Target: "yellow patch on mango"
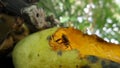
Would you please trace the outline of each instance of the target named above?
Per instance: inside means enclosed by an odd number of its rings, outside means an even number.
[[[71,27],[67,27],[69,28],[60,28],[52,35],[50,40],[49,43],[53,50],[68,50],[77,49],[80,53],[80,57],[85,57],[89,55],[91,55],[102,58],[111,60],[117,62],[119,62],[120,64],[120,44],[116,44],[107,42],[102,39],[96,35],[92,34],[94,35],[89,35],[82,32],[81,31]]]

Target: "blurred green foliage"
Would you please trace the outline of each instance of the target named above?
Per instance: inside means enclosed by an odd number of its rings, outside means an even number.
[[[120,37],[119,39],[120,33],[120,9],[118,5],[116,4],[116,0],[40,0],[38,5],[44,9],[47,14],[48,15],[53,14],[59,19],[61,23],[65,24],[67,26],[73,26],[81,30],[90,34],[96,34],[101,37],[110,42],[117,43],[119,43],[120,41]]]

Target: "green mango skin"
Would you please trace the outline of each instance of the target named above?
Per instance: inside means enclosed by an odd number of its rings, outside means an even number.
[[[86,59],[80,59],[79,56],[79,52],[77,50],[61,51],[63,52],[59,51],[53,51],[49,44],[49,40],[48,39],[58,28],[59,27],[56,27],[52,28],[41,31],[35,33],[30,35],[22,40],[17,44],[13,50],[12,55],[13,63],[15,68],[101,68],[101,63],[99,61],[96,63],[91,63]]]
[[[53,51],[51,47],[49,46],[49,42],[48,37],[52,35],[58,28],[56,27],[54,28],[52,28],[38,32],[31,35],[20,41],[15,47],[12,53],[12,55],[14,66],[16,68],[75,68],[79,66],[80,66],[81,61],[79,60],[78,55],[79,55],[77,50],[67,51],[62,52],[61,56],[60,53],[59,55],[57,51]]]

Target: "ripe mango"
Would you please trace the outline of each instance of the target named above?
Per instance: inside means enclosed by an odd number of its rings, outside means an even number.
[[[75,68],[80,67],[80,66],[88,63],[89,62],[84,62],[84,59],[83,62],[79,59],[81,58],[78,58],[79,54],[77,50],[63,51],[55,51],[50,47],[49,42],[49,36],[51,36],[58,28],[56,27],[54,28],[52,28],[38,32],[31,35],[20,41],[15,47],[12,53],[13,63],[15,68]]]

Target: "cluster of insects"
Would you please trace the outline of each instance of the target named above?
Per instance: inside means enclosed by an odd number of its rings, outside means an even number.
[[[0,0],[0,55],[5,55],[9,53],[12,49],[16,43],[28,35],[37,31],[38,31],[48,28],[52,27],[58,24],[59,22],[53,15],[49,16],[46,16],[46,15],[43,9],[38,7],[36,4],[37,4],[38,0]]]

